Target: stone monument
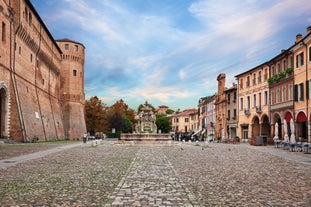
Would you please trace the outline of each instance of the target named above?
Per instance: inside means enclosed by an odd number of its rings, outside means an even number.
[[[141,109],[138,115],[138,122],[135,127],[135,132],[138,133],[157,133],[156,118],[152,110],[147,101],[146,101],[144,105]]]
[[[137,123],[134,128],[134,133],[132,134],[126,133],[122,133],[120,137],[120,141],[117,143],[134,145],[141,144],[166,144],[170,145],[171,143],[171,139],[170,134],[157,134],[156,117],[147,101],[145,103],[138,113],[137,119]]]

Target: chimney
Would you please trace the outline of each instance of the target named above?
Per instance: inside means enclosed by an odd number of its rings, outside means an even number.
[[[298,43],[302,38],[302,34],[298,34],[296,35],[296,39],[295,43]]]
[[[311,26],[308,26],[307,29],[307,34],[308,36],[311,32]]]

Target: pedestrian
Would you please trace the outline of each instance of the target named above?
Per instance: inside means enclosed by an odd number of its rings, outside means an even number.
[[[85,144],[87,139],[87,135],[86,131],[83,135],[83,143]]]

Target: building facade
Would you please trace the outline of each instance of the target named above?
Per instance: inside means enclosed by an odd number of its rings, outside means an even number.
[[[238,122],[237,135],[244,140],[254,139],[258,136],[263,136],[270,137],[269,105],[269,87],[267,81],[269,77],[269,67],[267,63],[262,64],[236,76],[238,83],[237,89],[238,99]]]
[[[183,111],[178,113],[172,114],[170,117],[172,126],[172,130],[176,133],[187,133],[198,130],[198,110],[196,109],[187,109]]]
[[[227,137],[230,141],[231,140],[237,136],[237,94],[237,85],[235,84],[233,84],[233,86],[227,89],[225,89],[226,98],[227,102],[227,108],[226,106],[227,114]]]
[[[36,136],[41,140],[51,140],[79,138],[86,131],[84,115],[84,46],[81,44],[62,40],[58,42],[54,40],[52,36],[42,20],[29,0],[0,0],[0,8],[1,35],[0,68],[1,72],[0,81],[0,98],[1,102],[0,133],[1,137],[5,137],[20,141],[27,141]],[[78,47],[79,51],[77,54],[73,54],[61,47],[67,45],[74,47]],[[72,75],[76,69],[78,76]]]
[[[282,50],[282,52],[278,55],[269,61],[270,78],[268,80],[270,96],[270,105],[271,135],[273,137],[277,137],[280,139],[284,139],[285,133],[284,126],[284,122],[286,122],[285,126],[287,126],[287,132],[289,131],[290,121],[293,117],[294,112],[293,91],[294,78],[293,67],[293,57],[292,53],[288,50]],[[278,127],[277,133],[275,133],[276,122]]]
[[[289,49],[293,53],[294,61],[294,115],[293,115],[295,123],[295,133],[297,141],[306,141],[311,142],[310,130],[311,104],[311,89],[310,91],[311,71],[311,28],[310,25],[307,29],[307,35],[303,38],[301,34],[297,34],[295,44]]]

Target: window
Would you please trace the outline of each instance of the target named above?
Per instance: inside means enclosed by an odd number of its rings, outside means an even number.
[[[31,54],[30,54],[30,61],[31,63],[33,59],[33,55]]]
[[[256,74],[253,74],[253,85],[256,85]]]
[[[230,111],[229,109],[227,113],[228,113],[227,116],[228,121],[230,118]]]
[[[73,70],[73,76],[76,76],[77,74],[77,70]]]
[[[186,123],[189,122],[189,118],[185,118],[185,121]]]
[[[284,85],[282,88],[282,98],[281,102],[285,102],[286,100],[286,88]]]
[[[21,55],[21,47],[19,45],[19,55]]]
[[[258,102],[260,107],[261,107],[261,93],[258,94],[258,100],[259,98]]]
[[[266,90],[264,93],[264,102],[266,106],[268,103],[268,92]]]
[[[277,63],[277,73],[278,75],[281,71],[280,68],[281,70],[280,66],[280,63]]]
[[[240,79],[240,89],[243,89],[243,79]]]
[[[304,65],[304,53],[303,52],[299,53],[296,57],[296,68],[300,67]]]
[[[234,109],[233,114],[234,119],[237,115],[236,109]]]
[[[288,92],[288,96],[289,100],[293,100],[293,84],[291,83],[290,82]]]
[[[277,88],[276,93],[276,103],[280,103],[280,88]]]
[[[1,37],[2,41],[3,42],[5,43],[6,39],[6,25],[3,21],[2,23],[2,39]]]
[[[237,96],[236,92],[234,92],[234,96],[233,100],[236,101]]]
[[[256,101],[256,94],[254,94],[254,101],[253,99],[254,103],[253,107],[256,107],[257,106]]]
[[[243,98],[240,98],[240,110],[243,110]]]
[[[272,66],[271,71],[271,76],[275,75],[275,70],[274,66]]]
[[[31,27],[32,23],[32,15],[33,14],[29,13],[29,24]]]
[[[251,77],[247,76],[246,87],[249,87],[250,85],[250,78]]]
[[[271,104],[275,104],[274,93],[274,91],[271,91],[270,95],[271,97],[270,96]]]
[[[310,95],[311,89],[310,91],[311,83],[310,85],[311,80],[307,80],[306,83],[306,98],[308,101],[311,97],[311,93]]]
[[[230,93],[228,93],[227,96],[227,101],[230,102]]]
[[[250,96],[247,96],[247,109],[250,109]]]
[[[78,45],[75,45],[75,52],[78,52]]]
[[[283,65],[283,71],[287,70],[286,69],[286,60],[284,58],[283,62],[282,67]]]
[[[309,53],[308,51],[309,57],[309,61],[311,61],[311,45],[309,48]]]
[[[65,50],[69,50],[69,44],[65,44],[65,46],[64,44]]]
[[[262,75],[260,70],[258,73],[258,83],[261,83],[261,75]]]
[[[300,83],[299,86],[299,93],[298,91],[299,96],[299,100],[302,101],[304,100],[304,96],[303,87],[303,83]]]
[[[268,71],[269,70],[265,69],[264,80],[265,81],[267,81],[268,77]]]
[[[299,101],[303,101],[304,97],[303,96],[303,83],[299,83],[301,84],[297,84],[293,87],[295,87],[294,90],[294,97],[295,95],[294,99],[296,102]]]

